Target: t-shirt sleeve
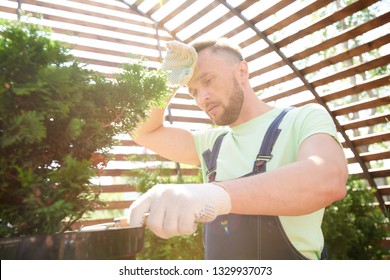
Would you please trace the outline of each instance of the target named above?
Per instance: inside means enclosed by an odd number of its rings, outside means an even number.
[[[334,139],[340,143],[337,137],[337,130],[333,120],[329,113],[325,109],[324,107],[318,104],[310,104],[301,108],[301,112],[299,117],[299,122],[296,122],[300,125],[299,130],[300,131],[299,136],[299,145],[306,139],[311,136],[315,134],[323,133],[331,135]]]

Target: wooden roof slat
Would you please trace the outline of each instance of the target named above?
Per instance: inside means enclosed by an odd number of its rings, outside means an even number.
[[[354,137],[350,137],[350,141],[355,145],[355,147],[377,143],[385,142],[386,141],[390,141],[390,134],[389,130],[384,132],[379,132],[366,135],[363,135]],[[348,148],[345,142],[342,143],[342,144],[344,148]]]
[[[312,98],[307,100],[297,102],[293,102],[292,101],[291,106],[294,106],[298,107],[313,103],[318,103],[316,99]]]
[[[286,97],[291,96],[300,92],[307,90],[307,88],[303,85],[290,89],[286,90],[285,91],[274,94],[274,95],[263,98],[260,96],[261,99],[266,102],[269,102]],[[257,93],[258,90],[257,86],[256,88],[255,86],[254,89]]]
[[[385,75],[385,77],[374,78],[374,79],[365,81],[362,83],[343,90],[337,92],[329,93],[321,97],[326,103],[332,100],[347,96],[353,93],[357,94],[363,91],[371,89],[376,88],[390,84],[389,77]],[[350,69],[343,71],[342,75],[346,76],[354,74],[357,72],[364,71],[370,69],[371,67],[375,67],[383,65],[382,63],[386,62],[389,58],[385,59],[379,58],[365,64],[351,67]],[[303,85],[276,94],[262,99],[266,102],[274,101],[281,98],[293,95],[308,89]],[[278,81],[284,81],[288,78],[293,78],[294,76],[292,74],[288,74],[287,76],[279,78],[269,82],[255,86],[254,89],[256,92],[260,90],[268,87],[275,84],[275,80]],[[325,81],[337,80],[337,78],[339,73],[327,77],[314,82],[311,84],[315,87],[325,83]]]
[[[228,16],[229,12],[225,13],[227,14],[222,15],[218,18],[217,18],[211,23],[206,27],[203,28],[197,32],[196,32],[185,40],[187,42],[191,42],[195,40],[202,35],[212,30],[218,26],[218,25],[222,24],[228,20],[231,19],[232,16]]]
[[[137,36],[141,38],[148,38],[155,39],[155,35],[142,32],[136,30],[132,30],[123,28],[115,27],[104,25],[97,23],[93,23],[86,21],[73,19],[57,16],[46,14],[41,14],[43,19],[58,22],[76,25],[77,26],[91,28],[108,30],[109,31],[127,35]],[[99,36],[100,40],[105,41],[111,41],[114,39],[108,39],[104,40],[103,38],[113,38],[118,41],[122,40],[125,41],[127,40],[112,37],[96,35],[96,34],[84,32],[78,32],[80,31],[65,29],[62,34],[68,35],[73,33],[80,34],[91,34],[87,36],[81,36],[83,37],[90,38],[92,34],[92,36]],[[156,44],[148,43],[141,43],[134,41],[130,41],[137,45],[142,45],[145,47],[147,46],[152,49],[157,49]],[[63,28],[53,27],[52,30],[59,30]]]
[[[278,10],[282,9],[291,4],[295,2],[295,0],[287,0],[283,1],[279,1],[272,6],[265,10],[255,17],[251,19],[250,20],[251,23],[255,24],[260,21],[265,19],[272,15],[274,15]],[[244,23],[243,24],[239,26],[233,30],[227,33],[225,36],[229,38],[243,31],[249,27]],[[254,3],[255,5],[254,1],[246,1],[241,4],[235,8],[238,12],[242,13],[244,10],[250,8]],[[247,40],[244,40],[246,41],[242,43],[239,46],[243,48],[251,44],[247,44]],[[219,2],[223,3],[226,1],[221,0]]]
[[[197,105],[181,104],[174,103],[170,103],[170,108],[173,109],[183,110],[198,111],[202,111]]]
[[[378,107],[384,105],[390,104],[390,96],[384,96],[382,97],[376,97],[370,98],[366,100],[360,100],[356,102],[340,106],[337,107],[332,109],[332,112],[336,115],[342,115],[367,109]]]
[[[291,80],[297,77],[295,74],[296,73],[289,73],[284,76],[276,78],[272,80],[266,82],[262,84],[260,84],[255,87],[256,91],[259,91],[270,87],[278,84],[281,83]]]
[[[390,21],[390,12],[389,12],[357,26],[344,31],[334,37],[319,43],[311,47],[307,48],[303,51],[296,54],[288,58],[293,62],[303,59],[309,56],[332,47],[349,39],[354,38],[370,30],[383,25]],[[267,47],[248,57],[247,58],[248,61],[251,61],[271,52],[273,48]],[[276,41],[275,46],[280,48],[281,46]]]
[[[269,36],[274,32],[281,29],[286,26],[298,20],[309,12],[309,11],[318,9],[329,4],[333,0],[328,0],[324,1],[315,1],[297,12],[297,15],[293,15],[287,18],[263,31],[265,35]],[[251,61],[256,59],[269,53],[273,50],[269,47],[263,49],[258,52],[251,55],[251,56],[247,57],[247,61]],[[246,40],[242,47],[248,46],[256,42],[256,41],[260,39],[256,36],[252,36],[251,38]],[[287,40],[289,37],[291,41],[293,38],[297,38],[293,35],[282,40]],[[274,44],[280,48],[280,43],[279,41]],[[309,27],[306,29],[309,30]]]
[[[120,12],[129,13],[136,15],[138,15],[136,12],[131,10],[127,7],[125,5],[122,7],[116,5],[112,5],[111,6],[110,1],[105,1],[105,3],[98,2],[89,0],[68,0],[68,1],[80,3],[107,9]],[[116,2],[120,2],[122,1],[118,1]],[[113,0],[115,1],[117,0]]]
[[[122,200],[120,201],[105,201],[104,204],[106,205],[99,205],[94,209],[99,210],[110,210],[123,209],[127,209],[131,205],[133,201],[131,200]]]
[[[386,35],[346,51],[329,58],[323,60],[310,66],[300,69],[301,73],[305,75],[312,73],[321,69],[335,64],[346,60],[372,50],[372,49],[376,49],[389,43],[390,43],[390,34],[386,34]],[[250,77],[257,76],[276,69],[285,65],[283,61],[279,61],[257,70],[251,72]]]
[[[358,36],[375,28],[382,26],[390,21],[390,11],[369,21],[361,24],[357,26],[344,31],[337,35],[329,39],[319,43],[311,47],[305,49],[305,50],[290,57],[291,61],[297,61],[305,58],[318,52],[323,51],[338,44],[346,41],[351,38],[355,38]]]
[[[342,127],[346,130],[359,128],[369,126],[378,125],[376,124],[386,123],[390,122],[390,111],[386,113],[379,114],[372,116],[370,116],[342,123],[341,124]]]
[[[367,62],[362,63],[358,65],[354,65],[348,68],[346,68],[340,71],[328,76],[317,80],[311,81],[311,84],[315,87],[321,86],[339,80],[352,76],[356,74],[360,74],[368,70],[370,70],[379,67],[388,65],[388,63],[390,60],[390,54],[388,54],[372,60]]]
[[[189,94],[177,92],[174,97],[176,98],[188,100],[192,100],[193,99]]]
[[[132,185],[123,185],[118,184],[114,185],[110,185],[94,186],[94,188],[98,191],[102,191],[100,192],[105,193],[128,192],[132,192],[136,191],[136,186]]]
[[[384,186],[378,186],[378,190],[380,194],[384,196],[387,195],[389,196],[390,194],[390,186],[388,185]],[[390,242],[389,243],[389,249],[390,247]],[[388,240],[390,241],[390,239]]]
[[[385,178],[390,176],[390,169],[384,168],[378,168],[376,169],[369,169],[369,173],[371,174],[372,178]],[[354,177],[363,179],[364,178],[363,173],[359,172],[355,173],[349,175],[353,175]],[[380,192],[379,195],[381,195]]]
[[[189,7],[190,6],[194,3],[194,0],[190,0],[185,1],[179,6],[172,11],[159,21],[159,24],[162,25],[163,25],[176,16],[182,11]]]
[[[372,176],[372,177],[377,178],[385,178],[390,176],[390,169],[386,168],[377,168],[373,169],[370,169],[369,171]]]
[[[104,60],[94,59],[86,58],[82,57],[78,57],[77,60],[80,62],[85,63],[89,65],[95,65],[108,67],[119,68],[122,66],[122,63],[116,62],[112,62]]]
[[[4,6],[0,6],[0,12],[2,12],[10,14],[17,14],[17,10],[16,8],[12,8]]]
[[[379,160],[383,160],[389,158],[390,158],[390,151],[379,151],[381,152],[376,151],[374,152],[369,152],[361,153],[360,156],[365,162],[375,161]],[[349,164],[354,163],[358,162],[357,161],[355,157],[348,157],[347,160]]]
[[[379,151],[371,152],[365,152],[360,154],[360,155],[365,161],[370,162],[368,161],[382,160],[388,158],[390,158],[390,152],[389,150],[385,151],[387,150],[383,151],[377,152]]]
[[[117,161],[129,161],[129,157],[130,158],[134,156],[142,158],[146,160],[155,161],[169,161],[169,159],[163,157],[157,154],[113,154],[109,156],[110,160]]]
[[[304,7],[300,10],[276,23],[265,30],[261,31],[267,36],[285,27],[289,24],[294,22],[298,20],[305,15],[309,8],[307,8],[314,4],[310,4]],[[280,1],[265,11],[249,21],[255,25],[266,18],[274,14],[280,10],[280,9],[285,8],[296,1]],[[245,40],[241,47],[246,47],[258,41],[259,37],[255,35]],[[327,2],[331,2],[331,0],[327,0],[323,1],[315,1],[314,5],[316,6],[318,3]]]
[[[139,173],[138,172],[137,170],[125,169],[104,169],[99,172],[99,176],[109,176],[114,177],[119,176],[124,177],[128,176],[129,177],[135,176]],[[198,174],[199,170],[199,169],[198,169],[183,168],[179,170],[182,175],[185,176],[194,176]],[[172,169],[166,169],[165,171],[172,176],[177,175],[178,170]],[[158,167],[154,169],[150,168],[146,168],[145,170],[155,171],[159,171]]]
[[[138,144],[133,140],[125,140],[124,139],[116,141],[115,146],[138,146]]]
[[[193,23],[201,17],[205,15],[211,11],[213,9],[219,5],[218,3],[212,2],[204,8],[202,10],[190,17],[185,21],[174,29],[171,31],[175,34],[176,34],[181,30],[185,28]]]
[[[343,19],[373,4],[379,0],[367,0],[365,1],[357,1],[345,7],[340,10],[333,13],[328,16],[321,19],[309,26],[303,29],[298,31],[292,35],[285,38],[277,42],[276,45],[281,48],[286,46],[291,43],[306,36],[322,29]],[[325,2],[323,1],[315,1],[315,3],[320,2]],[[329,1],[328,3],[334,1]]]
[[[317,63],[300,70],[304,75],[312,73],[328,66],[350,59],[354,57],[378,48],[387,44],[390,43],[390,34],[387,34],[364,44],[353,48],[329,58],[323,60]]]
[[[56,10],[61,10],[61,11],[73,13],[81,15],[89,16],[106,19],[114,21],[122,22],[135,25],[149,28],[154,29],[154,25],[152,23],[148,23],[144,21],[138,21],[133,19],[115,16],[113,15],[109,15],[102,13],[94,11],[81,9],[76,8],[62,5],[60,4],[43,2],[35,0],[23,0],[23,4],[29,4],[49,8]],[[88,1],[70,1],[72,2],[76,2],[88,5],[97,6],[98,2]],[[124,9],[121,11],[128,13],[135,13],[128,9]]]
[[[211,120],[210,119],[200,118],[189,117],[175,116],[170,116],[172,117],[166,116],[165,119],[166,121],[175,122],[182,122],[193,123],[197,123],[212,124]]]
[[[333,2],[333,0],[324,0],[320,1],[314,1],[310,3],[298,11],[263,31],[267,36],[272,34],[301,19],[306,16],[307,16]],[[304,37],[304,36],[312,33],[317,30],[321,29],[321,26],[325,27],[326,25],[324,24],[317,26],[314,24],[302,30],[298,31],[294,34],[300,33],[300,36],[295,36],[293,35],[289,36],[291,42]],[[287,40],[287,38],[284,39]]]
[[[135,42],[135,41],[116,38],[100,35],[93,34],[79,31],[71,31],[66,29],[54,27],[50,29],[52,29],[55,33],[67,35],[78,37],[82,37],[88,39],[105,41],[106,42],[116,43],[119,44],[135,46],[147,49],[150,49],[157,50],[156,48],[151,45],[145,44],[146,43]]]
[[[350,87],[336,91],[327,93],[327,94],[321,96],[324,101],[327,102],[337,99],[356,94],[361,93],[361,92],[388,85],[390,84],[390,76],[384,75],[386,76],[381,76],[377,77],[367,80],[364,81],[359,84],[353,85]]]
[[[76,50],[88,52],[98,54],[108,55],[120,57],[128,59],[129,58],[131,54],[128,52],[120,51],[116,50],[112,50],[104,48],[94,47],[81,45],[75,44],[77,45],[73,45],[66,43],[64,45],[72,49],[72,50]],[[162,61],[159,59],[161,58],[143,55],[141,56],[149,61],[158,62]],[[98,61],[97,59],[96,62]]]

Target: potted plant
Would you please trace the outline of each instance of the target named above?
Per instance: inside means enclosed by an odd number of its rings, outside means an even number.
[[[90,180],[105,164],[105,154],[114,143],[114,136],[119,133],[127,133],[134,129],[138,123],[144,119],[150,106],[162,102],[169,94],[165,74],[159,70],[151,70],[144,66],[140,60],[124,65],[122,73],[114,75],[113,79],[108,79],[96,72],[85,69],[60,42],[50,39],[50,31],[35,24],[3,20],[0,23],[0,164],[0,239],[9,241],[11,237],[45,236],[42,240],[58,250],[64,250],[63,244],[59,248],[54,237],[48,239],[47,235],[68,232],[86,211],[93,210],[100,202],[99,195],[93,187]],[[69,235],[68,244],[73,241]]]

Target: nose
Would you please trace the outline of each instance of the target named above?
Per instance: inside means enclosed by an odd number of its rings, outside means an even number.
[[[198,89],[197,94],[196,100],[197,104],[201,106],[207,103],[210,99],[210,94],[208,90],[204,88],[202,89]]]

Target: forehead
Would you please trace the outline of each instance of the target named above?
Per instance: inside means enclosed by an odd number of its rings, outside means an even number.
[[[208,49],[205,49],[198,53],[198,58],[196,67],[193,76],[188,85],[189,86],[194,86],[198,82],[210,74],[221,72],[225,70],[227,66],[226,59],[226,55],[221,52],[214,52]]]

